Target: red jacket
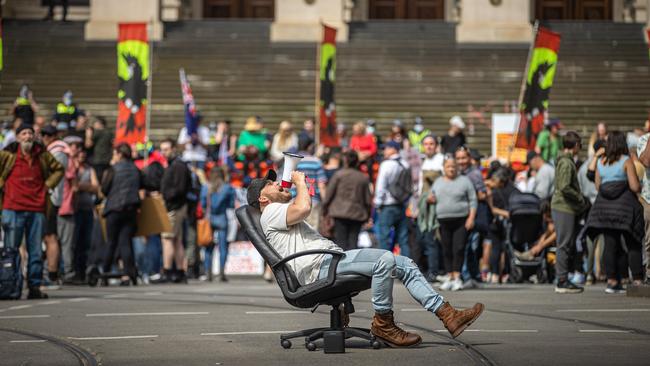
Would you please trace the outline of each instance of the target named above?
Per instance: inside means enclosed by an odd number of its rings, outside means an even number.
[[[350,149],[359,152],[369,153],[373,157],[377,152],[377,145],[375,136],[372,134],[367,134],[362,136],[354,135],[350,138]]]

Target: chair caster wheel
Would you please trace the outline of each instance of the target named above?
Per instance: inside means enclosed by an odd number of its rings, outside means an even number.
[[[373,341],[371,341],[371,347],[374,349],[380,349],[381,347],[381,343],[379,341],[375,340]]]
[[[292,346],[292,344],[290,340],[288,340],[284,339],[286,340],[281,340],[281,346],[285,349],[290,349]]]
[[[316,343],[311,342],[307,342],[305,346],[308,351],[315,351],[317,348],[315,344]]]

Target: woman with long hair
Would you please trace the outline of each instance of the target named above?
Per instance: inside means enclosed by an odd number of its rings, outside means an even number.
[[[444,176],[435,180],[429,202],[436,204],[436,216],[438,220],[445,268],[449,276],[439,289],[456,291],[464,289],[460,274],[463,263],[468,234],[474,227],[476,213],[478,203],[475,189],[471,181],[465,176],[459,174],[456,161],[452,155],[448,155],[443,165],[444,171]]]
[[[596,129],[590,137],[588,148],[588,157],[593,157],[597,151],[593,147],[597,140],[601,140],[606,141],[608,134],[607,126],[605,122],[602,121],[597,124]]]
[[[625,134],[619,131],[613,131],[609,135],[605,149],[604,156],[598,160],[595,181],[598,194],[589,215],[587,223],[587,232],[593,237],[599,234],[603,234],[605,243],[603,256],[607,281],[606,293],[620,293],[625,292],[621,281],[628,276],[628,266],[631,271],[634,282],[640,284],[643,278],[641,243],[644,237],[644,232],[643,210],[637,198],[637,194],[641,187],[632,161],[629,157]]]
[[[283,160],[283,152],[298,148],[298,136],[293,132],[293,128],[290,122],[285,120],[280,123],[279,127],[279,131],[274,135],[272,145],[271,144],[270,156],[273,161],[280,164]]]
[[[220,276],[220,280],[224,282],[228,281],[224,271],[228,253],[228,220],[226,212],[228,208],[234,208],[234,202],[236,193],[234,189],[230,184],[227,170],[225,166],[215,166],[210,172],[207,186],[202,187],[201,196],[201,202],[205,215],[209,215],[210,223],[213,231],[216,235],[219,248]],[[216,243],[212,243],[205,248],[204,259],[204,268],[208,280],[212,282],[212,254]]]

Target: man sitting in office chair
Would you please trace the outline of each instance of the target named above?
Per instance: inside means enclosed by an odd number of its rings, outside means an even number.
[[[403,282],[409,292],[424,308],[437,316],[454,338],[459,335],[480,316],[484,308],[484,304],[478,303],[471,308],[464,310],[456,310],[432,288],[413,261],[406,257],[393,255],[390,251],[375,249],[358,249],[347,251],[338,264],[337,273],[355,273],[372,278],[372,303],[375,313],[371,327],[371,333],[386,344],[395,347],[405,347],[417,345],[422,341],[419,335],[407,332],[395,325],[392,308],[393,304],[392,291],[394,278],[398,278]],[[298,252],[313,249],[325,249],[343,251],[337,245],[321,236],[316,230],[303,221],[311,212],[311,199],[309,195],[304,173],[292,172],[291,179],[297,190],[296,200],[291,201],[291,193],[276,182],[277,174],[271,170],[264,179],[254,179],[248,188],[247,199],[249,205],[260,209],[262,213],[260,222],[266,238],[280,256],[285,257]],[[331,255],[319,254],[307,256],[303,256],[289,262],[299,281],[304,285],[326,277],[331,260]]]

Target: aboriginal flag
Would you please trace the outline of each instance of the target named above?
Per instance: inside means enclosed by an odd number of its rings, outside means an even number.
[[[119,33],[117,49],[117,69],[119,85],[118,96],[118,113],[115,137],[115,143],[125,143],[132,144],[140,142],[144,142],[146,134],[147,83],[150,71],[149,58],[149,48],[147,36],[147,23],[121,23],[119,27]]]
[[[334,97],[335,76],[336,64],[336,35],[337,29],[323,25],[323,39],[320,50],[320,96],[319,107],[320,121],[319,125],[320,141],[324,146],[339,146],[338,137],[336,131],[336,113]]]
[[[531,150],[535,148],[536,138],[539,133],[544,128],[545,115],[548,108],[550,91],[552,86],[556,68],[560,43],[560,34],[551,31],[545,28],[540,27],[537,32],[535,39],[534,48],[531,54],[527,70],[525,91],[520,109],[520,120],[515,147],[524,148]]]

